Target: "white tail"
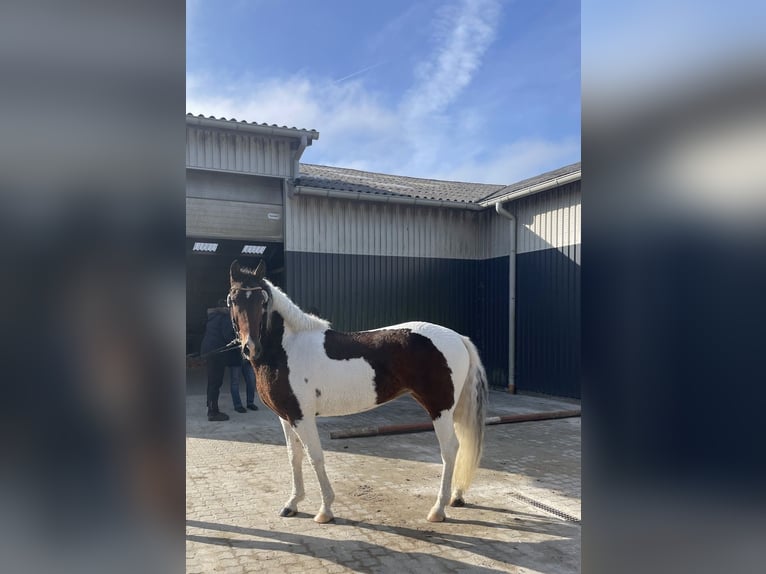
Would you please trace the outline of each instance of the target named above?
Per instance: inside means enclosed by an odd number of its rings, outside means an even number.
[[[454,413],[455,429],[459,443],[452,485],[453,492],[459,497],[465,492],[472,482],[475,472],[479,465],[483,446],[485,417],[488,391],[486,373],[476,348],[469,338],[463,336],[463,341],[469,354],[469,371]]]

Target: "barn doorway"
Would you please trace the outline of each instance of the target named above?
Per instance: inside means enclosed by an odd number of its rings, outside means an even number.
[[[243,266],[255,267],[262,258],[267,264],[267,278],[279,287],[284,286],[284,247],[282,243],[221,239],[199,238],[187,238],[186,249],[186,266],[187,272],[186,299],[186,357],[198,355],[204,331],[208,309],[216,306],[221,299],[225,299],[229,289],[229,268],[233,260],[238,259]]]

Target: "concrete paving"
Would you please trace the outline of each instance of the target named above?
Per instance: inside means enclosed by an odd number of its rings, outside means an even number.
[[[225,384],[220,406],[232,418],[224,423],[206,421],[203,373],[190,370],[187,389],[187,572],[419,572],[519,572],[568,573],[580,571],[580,524],[580,489],[580,418],[488,426],[482,465],[467,495],[465,508],[447,508],[447,522],[435,524],[424,519],[435,500],[442,465],[434,432],[330,440],[330,430],[371,426],[428,422],[427,414],[407,396],[365,414],[319,419],[327,472],[336,493],[333,522],[321,526],[311,519],[321,504],[317,483],[308,463],[304,463],[306,497],[294,518],[281,518],[277,514],[290,493],[290,471],[282,431],[276,415],[257,401],[259,412],[235,413]],[[490,416],[577,408],[577,403],[491,391],[489,405]]]

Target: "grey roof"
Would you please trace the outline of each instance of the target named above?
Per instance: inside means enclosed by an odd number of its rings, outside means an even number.
[[[523,189],[554,180],[577,172],[581,170],[581,161],[558,169],[554,170],[505,186],[491,194],[479,199],[483,205],[487,205],[503,199]]]
[[[475,203],[487,196],[493,194],[507,186],[488,184],[448,181],[383,174],[352,169],[300,163],[300,175],[295,185],[319,188],[367,193],[380,195],[399,196],[467,203]]]
[[[187,122],[189,118],[197,118],[203,120],[217,122],[226,122],[230,124],[234,124],[234,126],[228,126],[222,123],[220,127],[233,127],[241,125],[259,128],[273,128],[281,130],[291,130],[300,133],[306,133],[314,136],[314,139],[318,139],[319,134],[316,130],[284,126],[280,126],[276,124],[272,124],[252,122],[248,122],[245,120],[237,120],[234,118],[228,119],[224,117],[217,118],[213,116],[206,116],[202,114],[195,115],[191,113],[186,113]]]

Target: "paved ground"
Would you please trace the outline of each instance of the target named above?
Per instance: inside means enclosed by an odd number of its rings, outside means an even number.
[[[320,501],[316,480],[306,462],[304,468],[307,495],[296,518],[280,518],[277,513],[289,495],[290,473],[282,431],[276,415],[261,405],[259,412],[234,413],[228,392],[222,394],[221,406],[232,418],[227,422],[213,423],[206,421],[201,373],[192,371],[188,380],[187,411],[187,572],[421,572],[526,572],[559,573],[579,572],[580,526],[544,509],[554,510],[574,518],[580,518],[580,418],[487,426],[484,458],[474,484],[466,495],[466,508],[447,508],[448,520],[438,525],[424,520],[435,499],[442,465],[434,432],[335,440],[329,438],[330,430],[367,426],[429,421],[417,403],[406,397],[365,414],[319,419],[327,470],[336,492],[333,523],[318,525],[312,519]],[[574,408],[572,403],[492,391],[490,397],[489,416]]]

